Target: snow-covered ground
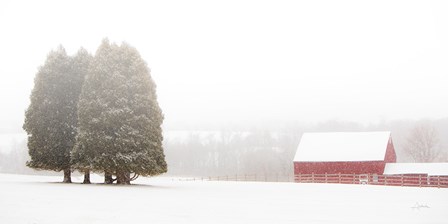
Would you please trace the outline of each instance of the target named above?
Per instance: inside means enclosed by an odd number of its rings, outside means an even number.
[[[230,223],[270,223],[274,224],[283,223],[401,223],[448,223],[448,189],[354,185],[241,182],[211,182],[205,181],[189,182],[167,177],[153,178],[141,178],[130,186],[110,186],[99,184],[87,185],[58,183],[63,177],[27,176],[0,174],[0,223],[27,223],[31,224],[72,223]],[[73,181],[82,182],[82,177],[74,177]],[[101,182],[101,177],[93,176],[94,181]]]

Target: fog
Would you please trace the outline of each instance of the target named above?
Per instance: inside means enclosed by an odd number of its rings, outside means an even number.
[[[291,180],[293,173],[293,159],[301,137],[304,132],[358,131],[378,131],[391,130],[392,138],[397,155],[397,162],[414,162],[404,149],[412,129],[420,122],[428,123],[434,127],[439,137],[436,149],[440,150],[440,154],[434,162],[448,162],[448,139],[443,136],[448,136],[448,118],[436,120],[396,120],[370,125],[353,122],[346,122],[333,120],[319,123],[315,125],[308,125],[300,123],[287,123],[273,125],[265,124],[258,126],[224,126],[220,129],[206,129],[210,126],[203,126],[201,130],[186,129],[181,131],[172,130],[164,131],[164,147],[168,169],[168,176],[208,177],[240,175],[256,175],[264,180],[281,181]],[[25,162],[30,159],[27,153],[26,140],[25,135],[4,136],[0,152],[0,172],[28,174],[39,174],[56,175],[52,172],[35,171],[25,166]],[[7,138],[15,137],[8,144]]]
[[[167,161],[179,154],[175,150],[199,148],[188,144],[199,143],[209,151],[227,147],[240,153],[259,147],[280,148],[281,162],[271,162],[276,164],[291,163],[290,159],[303,131],[391,130],[398,148],[414,123],[423,119],[431,120],[441,132],[441,145],[445,145],[448,94],[446,90],[448,69],[448,3],[444,1],[377,1],[373,2],[345,1],[229,1],[218,3],[207,1],[40,1],[6,1],[0,2],[0,50],[0,134],[5,135],[24,135],[22,128],[24,112],[28,105],[34,77],[49,51],[62,44],[71,55],[82,46],[93,54],[103,38],[108,37],[111,41],[120,42],[124,41],[136,47],[147,62],[156,85],[159,102],[165,116],[164,126]],[[222,143],[222,133],[245,133],[239,142]],[[205,133],[218,132],[221,137],[213,142],[196,139],[199,132]],[[12,151],[14,141],[23,146],[23,140],[3,140],[0,151],[7,153]],[[214,170],[213,174],[236,172],[251,172],[250,168],[240,171],[230,164],[223,170]],[[187,132],[188,140],[180,141],[174,137],[180,131]],[[236,162],[235,153],[229,156]],[[208,155],[199,151],[198,155]]]

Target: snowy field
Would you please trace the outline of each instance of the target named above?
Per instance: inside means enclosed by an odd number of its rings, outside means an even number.
[[[385,223],[448,223],[448,189],[374,186],[358,185],[312,184],[245,182],[188,182],[166,177],[156,178],[141,178],[130,186],[108,186],[100,184],[87,185],[58,183],[63,177],[28,176],[0,174],[0,223],[50,224],[55,223],[192,223],[273,223]],[[100,182],[102,177],[93,176],[93,181]],[[73,181],[82,182],[82,177],[74,177]]]

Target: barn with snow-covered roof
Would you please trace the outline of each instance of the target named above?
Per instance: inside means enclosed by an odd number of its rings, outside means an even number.
[[[396,153],[392,141],[390,132],[333,132],[329,133],[304,133],[302,137],[294,158],[294,175],[303,174],[375,174],[382,175],[385,169],[386,163],[396,163]]]

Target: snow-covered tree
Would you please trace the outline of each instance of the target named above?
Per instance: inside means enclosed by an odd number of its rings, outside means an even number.
[[[435,162],[438,158],[440,154],[440,151],[438,147],[439,143],[439,139],[437,129],[428,122],[420,122],[415,125],[407,139],[407,141],[404,147],[404,151],[412,158],[414,162]]]
[[[28,133],[28,148],[31,159],[27,162],[27,166],[36,169],[59,171],[64,170],[64,178],[63,182],[70,183],[71,179],[70,152],[73,148],[77,131],[77,105],[85,74],[85,67],[89,57],[85,50],[80,50],[75,58],[68,57],[65,50],[61,45],[57,50],[50,52],[44,65],[39,70],[35,78],[35,84],[30,99],[31,102],[25,114],[25,122],[23,126],[24,130]]]
[[[89,54],[87,50],[81,48],[77,53],[72,59],[71,68],[72,76],[78,78],[78,86],[74,87],[73,96],[74,102],[73,113],[70,117],[70,122],[76,126],[76,132],[77,134],[78,116],[78,103],[85,77],[87,77],[88,69],[93,58],[91,54]],[[84,172],[84,179],[83,183],[90,184],[90,171],[87,169],[81,169],[80,171]]]
[[[129,184],[132,179],[129,174],[148,176],[157,175],[168,171],[162,146],[162,129],[163,115],[157,101],[156,86],[150,75],[150,71],[136,49],[126,44],[119,46],[115,44],[110,44],[108,40],[104,40],[98,49],[90,67],[83,88],[80,99],[78,112],[79,120],[79,132],[76,145],[71,158],[76,169],[89,169],[93,171],[116,175],[118,184]]]

